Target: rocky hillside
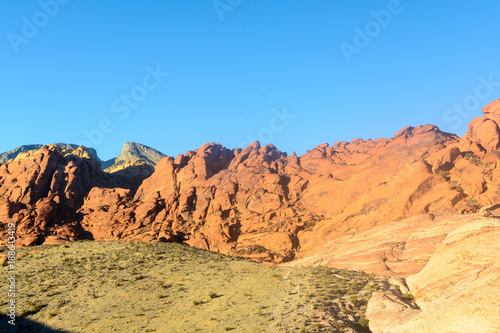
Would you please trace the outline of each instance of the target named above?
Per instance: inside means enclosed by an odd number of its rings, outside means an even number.
[[[488,207],[479,214],[470,214],[466,215],[448,212],[428,213],[420,215],[401,221],[386,224],[352,236],[345,236],[326,243],[311,257],[292,262],[289,266],[324,266],[360,270],[373,273],[378,276],[386,276],[395,289],[376,292],[368,303],[367,313],[370,329],[375,333],[420,332],[497,332],[500,328],[500,314],[498,310],[500,295],[500,287],[497,282],[500,271],[498,256],[500,249],[500,222],[498,206]]]
[[[121,153],[116,159],[115,164],[130,162],[141,159],[145,161],[145,163],[154,167],[158,162],[166,156],[166,155],[152,148],[137,143],[131,142],[127,142],[123,145]]]
[[[372,228],[420,214],[446,210],[461,213],[474,213],[482,207],[499,202],[499,157],[500,131],[500,101],[495,101],[483,109],[484,116],[473,120],[467,133],[461,138],[430,125],[403,128],[390,139],[362,140],[319,145],[301,156],[290,156],[271,145],[261,146],[256,141],[244,149],[229,149],[215,143],[208,143],[193,151],[174,157],[167,156],[158,163],[150,176],[131,185],[129,180],[119,181],[100,170],[98,161],[82,153],[85,149],[66,150],[47,146],[26,155],[22,155],[0,166],[0,213],[3,221],[18,222],[18,236],[22,244],[62,242],[83,237],[98,240],[178,241],[197,247],[258,260],[279,263],[310,256],[324,243],[347,235],[351,237]],[[128,145],[123,160],[142,152],[140,145]],[[155,162],[152,153],[148,160]]]

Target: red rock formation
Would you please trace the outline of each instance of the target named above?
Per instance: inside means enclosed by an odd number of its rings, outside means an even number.
[[[45,146],[40,149],[25,154],[0,166],[0,218],[3,224],[13,221],[17,223],[17,236],[20,240],[18,244],[30,245],[44,242],[46,236],[57,236],[58,229],[63,228],[60,232],[62,239],[73,240],[84,237],[86,233],[75,223],[75,212],[83,203],[83,199],[90,189],[96,186],[106,186],[110,184],[100,170],[99,164],[93,159],[83,147],[75,150],[51,146]],[[6,241],[5,234],[2,240]]]
[[[462,151],[467,151],[469,150],[478,155],[482,155],[486,152],[494,151],[500,147],[500,131],[499,127],[500,121],[500,100],[497,100],[485,106],[482,110],[485,116],[481,117],[475,118],[470,122],[468,131],[462,138],[460,142],[460,147]]]
[[[483,109],[484,117],[473,119],[467,134],[462,138],[443,132],[431,125],[403,128],[391,139],[360,140],[319,145],[302,156],[288,156],[271,145],[261,147],[256,141],[244,149],[231,150],[210,142],[197,149],[175,157],[165,157],[156,165],[154,173],[131,191],[111,187],[106,176],[92,159],[75,151],[70,154],[51,148],[44,148],[35,153],[20,155],[17,160],[0,166],[0,216],[3,222],[13,218],[17,221],[19,234],[41,243],[47,236],[57,236],[56,241],[81,237],[109,239],[157,241],[181,241],[193,246],[266,261],[282,262],[313,254],[325,242],[348,235],[352,236],[375,227],[423,213],[446,210],[466,213],[478,211],[482,207],[500,202],[499,133],[497,121],[500,117],[500,102],[496,101]]]
[[[168,157],[159,162],[152,176],[144,181],[133,198],[124,206],[98,209],[92,206],[108,200],[93,200],[90,195],[80,211],[84,216],[82,225],[98,239],[134,239],[179,240],[198,247],[262,260],[287,261],[294,258],[298,248],[314,250],[323,241],[350,233],[368,229],[374,226],[428,211],[448,208],[463,197],[461,193],[451,188],[443,175],[434,173],[425,159],[431,157],[443,168],[452,168],[456,159],[460,157],[458,149],[446,149],[448,145],[458,144],[458,138],[440,131],[433,125],[402,129],[393,139],[357,140],[351,143],[338,143],[333,146],[321,145],[301,157],[286,155],[271,145],[262,147],[256,142],[245,148],[231,151],[217,144],[206,144],[175,159]],[[94,222],[99,219],[107,221],[122,221],[123,226],[114,234]]]

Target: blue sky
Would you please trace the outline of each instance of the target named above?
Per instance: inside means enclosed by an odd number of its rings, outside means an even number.
[[[393,136],[401,127],[432,123],[445,131],[463,135],[471,118],[481,116],[481,107],[500,96],[500,19],[500,3],[496,1],[388,1],[267,1],[233,0],[197,1],[191,0],[165,1],[41,0],[37,1],[4,1],[0,17],[0,106],[2,113],[0,151],[6,151],[23,144],[61,142],[93,145],[103,160],[117,156],[124,141],[135,141],[152,147],[172,156],[196,149],[206,142],[217,142],[229,148],[244,146],[257,138],[264,144],[272,143],[284,152],[301,154],[321,143]]]

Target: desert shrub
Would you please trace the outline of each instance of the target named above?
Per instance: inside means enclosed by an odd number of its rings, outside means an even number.
[[[361,317],[360,318],[358,321],[358,324],[363,327],[369,327],[369,320],[365,319],[367,318]]]
[[[359,308],[362,304],[362,300],[361,300],[356,297],[350,297],[349,301],[356,307]]]
[[[413,301],[414,300],[414,296],[413,295],[409,293],[406,293],[402,295],[402,298],[409,301]]]

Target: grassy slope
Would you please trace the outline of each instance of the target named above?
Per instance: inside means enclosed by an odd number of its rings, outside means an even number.
[[[368,298],[380,285],[369,275],[359,272],[321,268],[287,267],[268,266],[193,248],[178,244],[152,243],[97,242],[76,242],[62,245],[23,248],[18,250],[21,258],[17,261],[18,279],[17,313],[53,328],[74,332],[250,332],[336,332],[343,326],[363,331],[364,320],[363,316]],[[0,312],[6,313],[6,300],[3,296]]]

